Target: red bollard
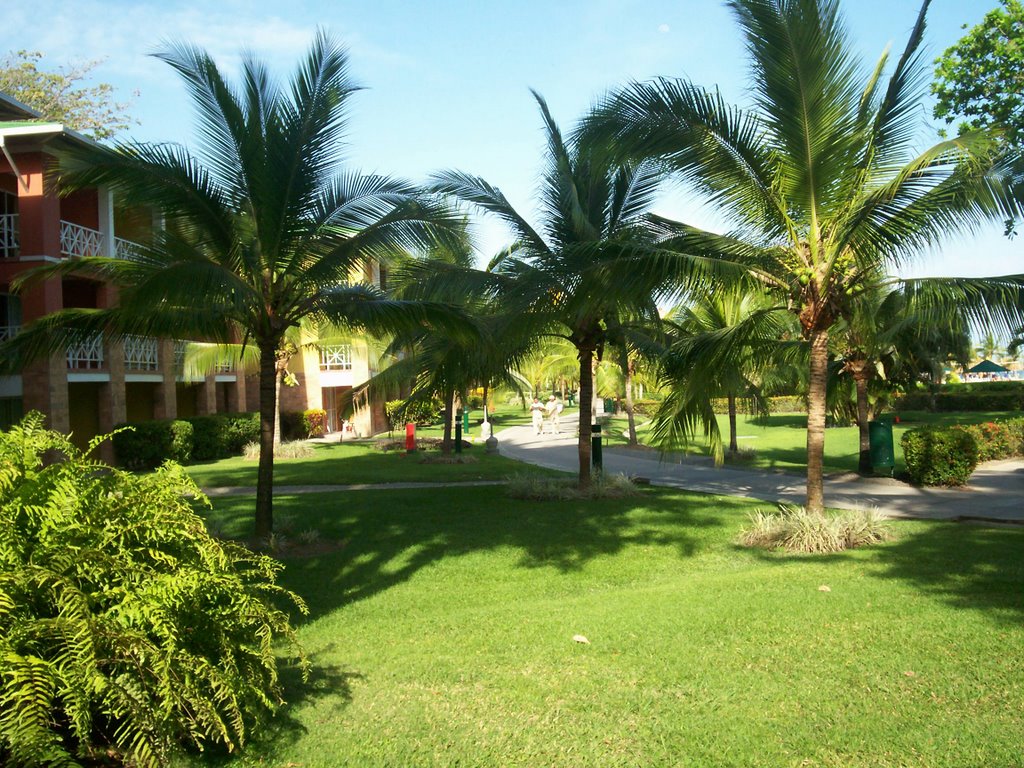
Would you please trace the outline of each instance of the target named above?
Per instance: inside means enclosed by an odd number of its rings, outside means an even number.
[[[415,452],[416,448],[415,437],[415,423],[406,423],[406,447],[407,453]]]

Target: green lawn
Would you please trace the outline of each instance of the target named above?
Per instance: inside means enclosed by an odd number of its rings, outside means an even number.
[[[317,528],[325,543],[342,542],[333,552],[287,562],[284,582],[307,598],[313,611],[299,631],[316,667],[309,686],[289,681],[289,701],[271,731],[228,764],[262,766],[696,766],[949,767],[1019,765],[1024,729],[1024,530],[905,522],[896,525],[900,540],[869,550],[816,558],[750,552],[733,545],[751,503],[652,488],[638,500],[545,504],[509,501],[494,487],[450,491],[371,491],[277,499],[278,517],[292,517],[295,529]],[[212,514],[221,530],[243,537],[251,530],[252,499],[219,499]],[[590,645],[574,643],[575,633],[589,637]]]
[[[738,465],[798,472],[806,472],[806,414],[774,414],[764,419],[743,415],[738,417],[738,442],[741,449],[753,449],[755,453],[736,462]],[[905,471],[900,438],[905,431],[927,424],[939,425],[976,423],[1010,417],[1015,414],[1004,412],[972,413],[944,413],[908,412],[900,415],[901,423],[894,425],[894,443],[897,475]],[[859,434],[857,426],[828,428],[825,439],[825,467],[827,472],[853,472],[857,471],[859,448]],[[627,440],[621,435],[627,428],[626,417],[615,417],[606,428],[608,445],[625,445]],[[690,450],[695,453],[707,453],[707,443],[699,439]],[[728,420],[726,416],[718,416],[719,426],[726,440],[728,433]],[[646,430],[641,427],[638,431],[638,438],[644,443]],[[641,416],[637,424],[646,420]]]
[[[503,404],[496,407],[494,413],[489,417],[494,433],[511,426],[531,424],[530,410],[523,410],[521,406]],[[475,438],[480,436],[479,424],[483,417],[482,408],[470,409],[470,428],[469,437]],[[428,427],[417,427],[416,435],[427,437],[443,437],[443,424],[439,423]],[[394,434],[398,436],[400,430],[395,430]],[[400,433],[404,435],[404,428]]]
[[[550,470],[535,467],[498,455],[487,455],[482,444],[465,449],[463,456],[475,458],[477,462],[464,464],[429,464],[421,463],[426,456],[438,457],[440,452],[431,451],[408,454],[401,450],[384,452],[375,449],[372,442],[348,442],[350,443],[316,445],[314,456],[308,459],[284,459],[275,462],[275,483],[281,485],[306,485],[405,482],[448,482],[503,479],[511,475],[528,473],[553,474]],[[236,486],[256,486],[257,461],[234,457],[213,462],[188,466],[187,471],[201,487]]]

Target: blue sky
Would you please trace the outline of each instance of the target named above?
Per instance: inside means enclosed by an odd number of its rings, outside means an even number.
[[[51,64],[103,58],[95,78],[114,84],[125,99],[135,96],[132,111],[140,122],[131,135],[142,140],[188,141],[192,122],[184,90],[168,67],[146,55],[167,39],[185,39],[207,48],[230,72],[243,48],[253,49],[285,77],[308,45],[316,26],[323,26],[349,45],[354,76],[368,89],[355,96],[349,131],[349,159],[357,167],[420,179],[440,168],[456,168],[477,174],[500,187],[517,207],[528,214],[543,147],[539,117],[528,88],[540,90],[564,128],[570,126],[601,93],[630,79],[662,75],[687,77],[701,85],[719,85],[730,100],[743,103],[746,76],[742,42],[726,7],[718,0],[516,0],[500,2],[462,0],[293,2],[114,2],[110,0],[39,1],[6,4],[0,36],[0,52],[22,49],[43,50]],[[1002,237],[1000,227],[947,243],[910,268],[907,274],[982,275],[1021,271],[1021,246]],[[899,52],[916,17],[919,0],[845,0],[847,23],[867,62],[873,62],[888,43]],[[928,46],[933,58],[962,35],[961,25],[977,23],[998,0],[934,0],[929,19]],[[659,212],[704,226],[715,226],[715,214],[678,194],[668,194],[661,203]],[[506,236],[498,225],[488,222],[477,227],[481,250],[488,254],[502,245]]]

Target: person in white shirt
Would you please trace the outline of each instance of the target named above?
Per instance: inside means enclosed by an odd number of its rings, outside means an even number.
[[[545,407],[540,402],[538,397],[535,396],[530,408],[534,430],[536,435],[540,435],[542,432],[543,423],[545,412]]]

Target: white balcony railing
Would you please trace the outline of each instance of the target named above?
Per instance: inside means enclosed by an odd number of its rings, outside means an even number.
[[[0,214],[0,258],[11,258],[16,256],[19,245],[18,230],[18,214]]]
[[[141,247],[135,242],[121,238],[115,238],[115,257],[122,259],[131,260],[138,259],[141,255]]]
[[[320,350],[320,369],[324,371],[346,371],[352,369],[352,349],[351,345],[338,345],[336,346],[325,347]]]
[[[19,325],[12,325],[8,326],[0,326],[0,342],[6,341],[12,338],[18,334],[21,328]]]
[[[124,357],[126,369],[135,370],[145,370],[154,371],[159,369],[158,341],[152,338],[136,336],[125,336],[124,341]]]
[[[102,336],[96,335],[68,348],[67,353],[67,368],[74,370],[94,370],[102,368],[104,361],[104,352]]]
[[[63,255],[75,257],[101,256],[104,252],[103,244],[104,238],[101,232],[87,227],[62,220],[60,224],[60,235],[61,251]]]

